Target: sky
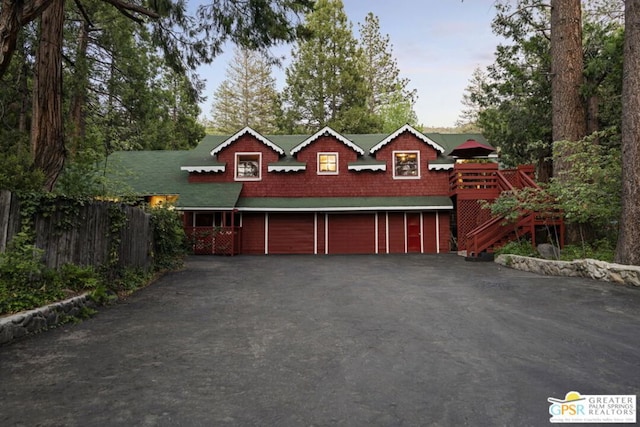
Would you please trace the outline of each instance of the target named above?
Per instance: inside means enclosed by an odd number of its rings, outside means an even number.
[[[453,127],[464,107],[461,102],[465,89],[469,84],[474,68],[484,68],[494,62],[494,53],[500,39],[491,32],[491,22],[495,15],[494,0],[343,0],[345,11],[353,26],[354,34],[357,35],[358,23],[363,23],[366,15],[371,12],[379,18],[380,32],[384,35],[388,33],[401,76],[410,80],[409,89],[416,89],[418,96],[415,108],[419,123],[428,127]],[[211,116],[212,94],[224,79],[228,62],[232,56],[233,46],[228,46],[225,52],[211,64],[201,67],[198,71],[201,77],[206,80],[205,101],[200,104],[203,115],[207,118]],[[285,86],[284,69],[290,62],[291,46],[279,46],[272,52],[285,56],[282,69],[273,68],[279,90]]]

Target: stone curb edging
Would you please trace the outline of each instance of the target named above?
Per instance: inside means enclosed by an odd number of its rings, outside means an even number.
[[[89,292],[66,300],[57,302],[38,308],[32,310],[26,311],[0,318],[0,345],[8,343],[14,339],[43,330],[53,327],[78,315],[83,308],[94,308],[95,304],[89,295]]]
[[[520,270],[547,275],[574,277],[583,277],[626,285],[640,287],[640,266],[624,265],[612,263],[591,259],[583,259],[571,261],[557,261],[516,255],[504,254],[496,257],[495,262],[504,266]]]

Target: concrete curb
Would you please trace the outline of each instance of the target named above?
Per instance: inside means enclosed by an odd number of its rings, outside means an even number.
[[[640,287],[640,266],[615,264],[592,259],[583,259],[571,261],[558,261],[515,255],[507,254],[497,256],[495,262],[501,265],[519,270],[532,272],[547,275],[571,277],[583,277],[600,280],[631,286]]]
[[[17,338],[53,327],[68,320],[80,314],[83,308],[96,307],[93,301],[89,296],[89,292],[66,300],[57,302],[38,308],[32,310],[26,311],[0,318],[0,345],[6,344]]]

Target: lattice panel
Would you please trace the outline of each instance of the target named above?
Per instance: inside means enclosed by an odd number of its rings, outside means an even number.
[[[466,235],[471,231],[491,218],[490,210],[486,209],[482,209],[478,200],[457,200],[457,236],[458,250],[466,250]]]
[[[215,239],[215,248],[214,253],[220,255],[233,255],[233,243],[234,235],[233,231],[223,230],[216,234]]]

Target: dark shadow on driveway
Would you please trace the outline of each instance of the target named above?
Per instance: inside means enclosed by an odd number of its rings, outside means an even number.
[[[547,277],[503,268],[492,263],[469,263],[454,255],[406,255],[398,256],[289,256],[191,257],[186,270],[170,274],[125,301],[101,310],[95,317],[80,324],[61,327],[0,348],[0,425],[89,426],[345,425],[538,426],[548,424],[549,397],[563,398],[569,390],[587,394],[638,394],[640,376],[640,291],[585,279]]]

